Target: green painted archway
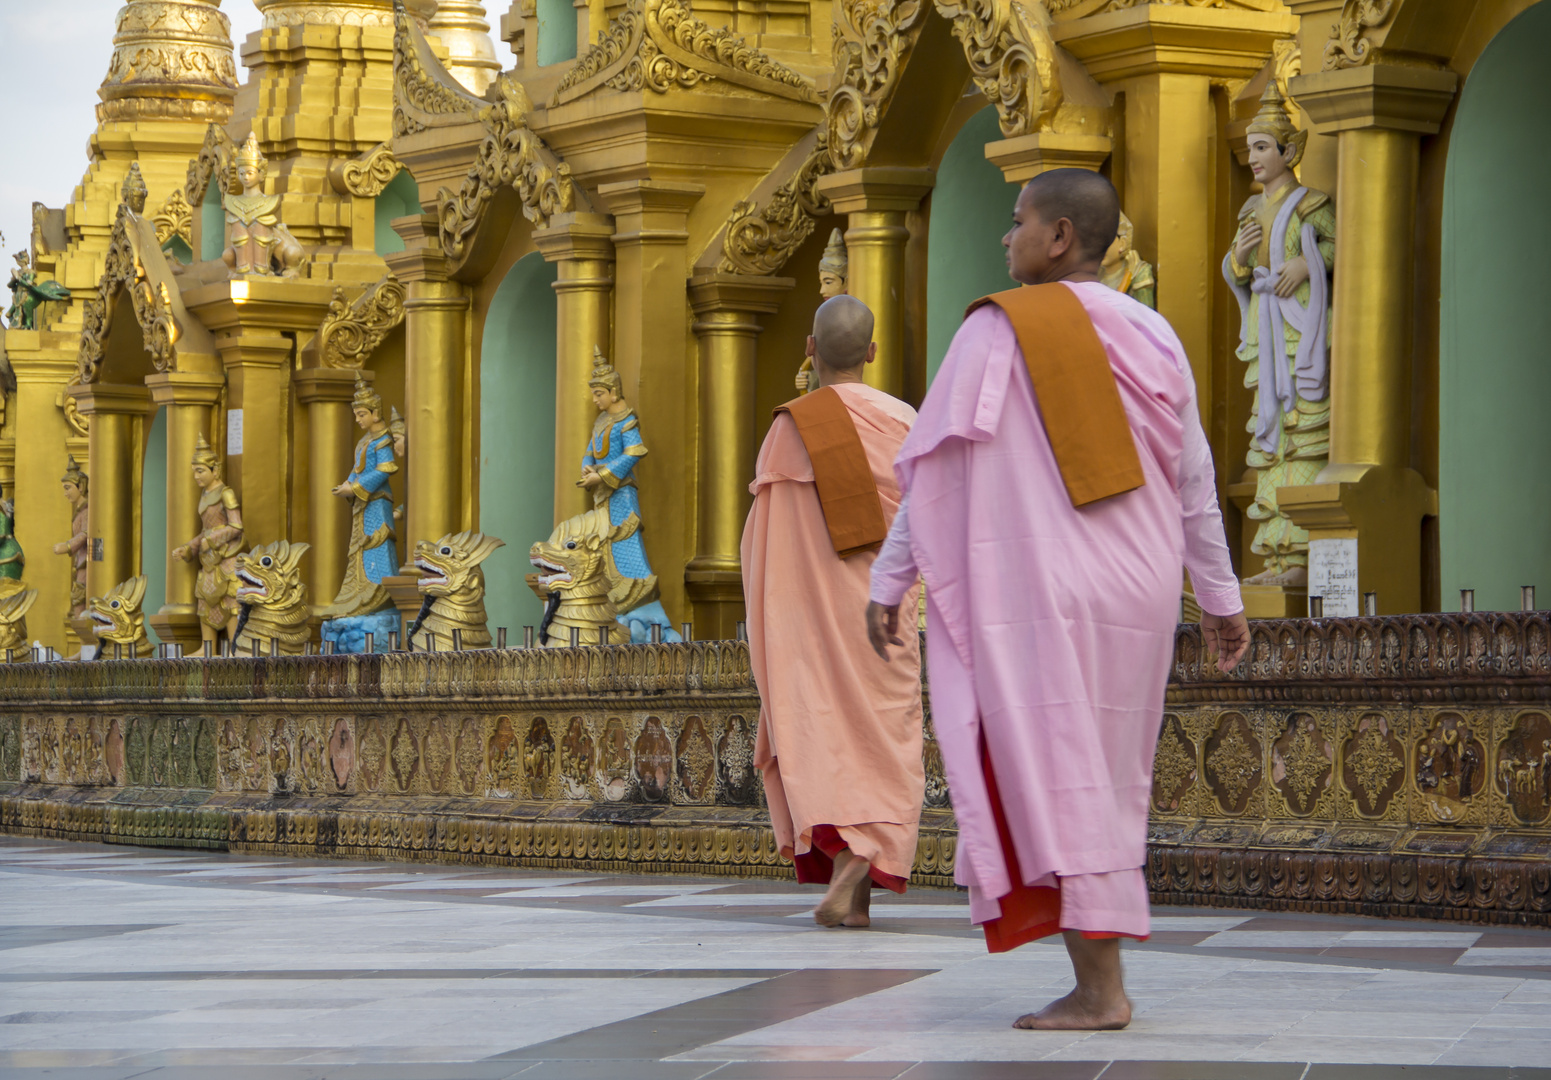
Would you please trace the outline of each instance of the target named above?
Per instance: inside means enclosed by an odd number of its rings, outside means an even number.
[[[148,616],[156,614],[163,607],[165,600],[166,558],[169,547],[167,535],[167,449],[166,410],[159,408],[150,423],[143,458],[141,492],[141,573],[148,579],[141,610]],[[160,640],[147,619],[147,634],[154,644]],[[192,476],[187,476],[184,481],[192,485]],[[188,538],[179,538],[175,543],[182,543]]]
[[[379,256],[405,250],[405,243],[390,226],[393,219],[422,213],[418,185],[408,170],[401,170],[376,198],[374,204],[374,249]]]
[[[1443,208],[1439,420],[1439,467],[1441,586],[1446,608],[1462,588],[1475,588],[1478,610],[1517,610],[1520,585],[1538,585],[1542,608],[1551,594],[1551,363],[1551,306],[1545,302],[1543,238],[1551,234],[1551,207],[1541,183],[1551,166],[1551,147],[1542,113],[1531,104],[1543,97],[1545,58],[1551,51],[1551,4],[1537,4],[1513,21],[1489,44],[1465,82],[1450,142]]]
[[[555,269],[537,253],[529,253],[514,265],[499,285],[484,326],[480,366],[480,530],[507,542],[485,562],[487,616],[491,627],[505,626],[512,630],[515,644],[518,626],[540,624],[543,608],[525,584],[530,544],[548,537],[553,528],[556,370],[556,323]],[[576,448],[578,469],[583,448]]]
[[[939,166],[932,196],[928,235],[927,340],[928,381],[934,377],[962,320],[967,304],[982,296],[1012,287],[1000,239],[1009,229],[1017,187],[1006,182],[1000,170],[985,158],[984,145],[1001,138],[995,107],[986,107],[970,119],[955,137]]]

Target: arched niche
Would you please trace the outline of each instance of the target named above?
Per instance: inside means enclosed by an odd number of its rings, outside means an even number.
[[[484,324],[479,367],[480,451],[480,531],[507,542],[484,563],[487,613],[491,627],[539,625],[543,609],[526,584],[529,545],[548,536],[554,526],[555,418],[557,325],[554,266],[533,251],[514,263],[497,288]],[[574,448],[579,473],[584,446]]]
[[[417,183],[408,170],[401,170],[376,198],[374,206],[374,251],[380,256],[405,250],[402,238],[390,227],[393,219],[423,213]]]
[[[1011,288],[1001,239],[1010,226],[1012,207],[1018,188],[1006,182],[999,168],[985,158],[985,144],[1001,139],[996,109],[986,106],[965,123],[944,154],[931,198],[927,261],[927,378],[935,377],[969,303],[983,295]]]
[[[1551,4],[1540,4],[1516,18],[1493,39],[1471,71],[1462,91],[1449,148],[1443,203],[1439,389],[1439,527],[1442,597],[1473,587],[1479,609],[1517,609],[1519,585],[1538,584],[1542,596],[1551,591],[1551,475],[1551,370],[1545,343],[1551,339],[1551,305],[1545,304],[1540,238],[1551,234],[1551,210],[1540,182],[1551,162],[1544,120],[1532,105],[1543,93],[1545,56],[1551,52]]]
[[[574,59],[577,54],[577,10],[571,0],[536,0],[536,10],[538,26],[536,53],[537,64],[542,67]]]
[[[206,187],[205,194],[198,211],[200,215],[200,249],[199,256],[201,261],[211,261],[221,259],[225,244],[225,220],[221,189],[213,177]]]

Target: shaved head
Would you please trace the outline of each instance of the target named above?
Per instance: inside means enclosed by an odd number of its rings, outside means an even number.
[[[1051,225],[1063,218],[1071,221],[1084,255],[1091,259],[1101,259],[1118,234],[1120,211],[1118,196],[1111,182],[1100,174],[1083,169],[1065,168],[1042,173],[1031,180],[1021,192],[1020,201],[1039,216],[1042,221]]]
[[[830,368],[847,371],[857,368],[866,362],[874,328],[874,315],[865,303],[849,295],[843,294],[829,299],[818,308],[813,325],[813,336],[817,355]]]

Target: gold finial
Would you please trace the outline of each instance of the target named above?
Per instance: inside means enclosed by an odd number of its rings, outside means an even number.
[[[594,354],[594,365],[591,377],[589,381],[589,387],[602,387],[608,389],[617,396],[622,396],[622,380],[615,368],[611,365],[602,353],[601,348],[595,345]]]
[[[355,384],[355,389],[352,401],[352,408],[365,408],[380,415],[381,413],[382,401],[380,396],[362,376],[358,374]]]
[[[213,472],[218,471],[219,458],[204,436],[200,434],[197,438],[196,446],[191,461],[191,465],[201,465]]]
[[[143,214],[149,193],[137,162],[132,162],[129,170],[121,189],[122,201],[128,205],[130,210],[137,215]]]
[[[848,278],[848,251],[840,228],[834,228],[820,261],[818,269],[821,274],[826,272],[831,273],[842,279]]]
[[[1246,135],[1263,134],[1272,137],[1280,148],[1293,147],[1294,152],[1289,163],[1289,167],[1296,167],[1301,160],[1307,141],[1308,133],[1297,129],[1294,125],[1285,104],[1285,100],[1274,78],[1269,80],[1260,100],[1260,109],[1247,127]]]
[[[237,167],[251,166],[259,170],[262,177],[267,165],[267,159],[260,149],[255,132],[251,132],[238,151],[236,158]]]
[[[73,455],[68,455],[67,471],[62,478],[62,482],[74,483],[83,496],[87,494],[88,484],[88,476],[80,467]]]

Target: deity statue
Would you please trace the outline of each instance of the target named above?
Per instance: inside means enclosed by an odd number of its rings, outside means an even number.
[[[6,313],[6,321],[9,328],[20,330],[36,330],[36,310],[44,301],[70,300],[71,292],[56,282],[48,280],[39,281],[35,270],[31,268],[29,253],[25,250],[14,253],[14,257],[17,267],[12,273],[9,284],[13,299]]]
[[[356,444],[352,468],[345,481],[334,488],[334,494],[352,500],[351,534],[344,579],[333,603],[319,612],[324,620],[323,641],[334,641],[340,652],[362,651],[365,633],[375,634],[374,646],[387,644],[386,634],[399,628],[398,614],[382,581],[398,571],[390,477],[398,471],[392,434],[383,418],[381,397],[358,375],[352,405],[355,422],[365,433]]]
[[[390,408],[390,417],[388,429],[391,439],[395,461],[407,461],[407,425],[395,406]],[[404,518],[405,504],[401,502],[394,507],[393,516],[395,525]],[[407,503],[407,473],[401,491]]]
[[[173,550],[172,557],[185,561],[198,560],[200,567],[195,589],[202,641],[217,642],[223,630],[228,641],[235,641],[241,606],[237,596],[236,560],[244,544],[244,528],[236,493],[222,481],[217,455],[202,435],[198,439],[191,463],[194,482],[201,491],[198,507],[201,529],[199,534]]]
[[[234,274],[280,275],[288,278],[297,277],[304,255],[303,248],[280,220],[279,195],[265,195],[262,188],[268,161],[259,148],[256,135],[251,133],[236,156],[238,179],[243,189],[242,194],[227,194],[223,201],[228,232],[228,244],[221,257]]]
[[[54,554],[71,555],[74,574],[71,585],[71,618],[78,618],[84,614],[86,605],[87,566],[89,557],[88,494],[89,480],[72,455],[68,459],[67,471],[62,478],[63,492],[72,509],[71,538],[53,546]]]
[[[1134,225],[1122,211],[1119,221],[1119,230],[1115,239],[1107,250],[1102,263],[1100,280],[1108,287],[1128,295],[1149,308],[1156,310],[1156,283],[1153,266],[1144,260],[1134,249]]]
[[[834,228],[819,264],[820,301],[827,301],[835,296],[845,294],[848,287],[848,252],[841,230]],[[813,363],[811,358],[804,358],[794,382],[799,394],[805,394],[816,387],[816,377],[812,375]]]
[[[1261,97],[1261,108],[1248,128],[1249,163],[1264,193],[1252,196],[1240,212],[1238,231],[1223,264],[1223,275],[1239,300],[1242,322],[1238,357],[1248,365],[1245,386],[1257,390],[1257,409],[1248,426],[1252,439],[1247,461],[1257,472],[1256,498],[1247,515],[1259,523],[1250,550],[1266,559],[1265,571],[1244,580],[1252,585],[1303,586],[1308,580],[1308,535],[1278,508],[1278,488],[1311,483],[1327,463],[1329,450],[1329,328],[1336,229],[1335,208],[1328,194],[1300,186],[1294,173],[1306,146],[1307,132],[1295,130],[1274,79]]]
[[[23,551],[15,535],[14,526],[14,501],[3,497],[3,488],[0,488],[0,578],[18,580],[22,579],[25,560]]]

